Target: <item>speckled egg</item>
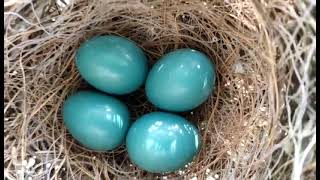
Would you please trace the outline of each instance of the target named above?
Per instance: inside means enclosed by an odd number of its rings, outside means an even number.
[[[184,166],[191,162],[198,152],[200,147],[200,136],[197,128],[183,117],[174,114],[162,112],[153,112],[142,116],[133,123],[128,132],[126,139],[126,145],[129,156],[132,162],[142,169],[154,173],[161,173],[170,172],[186,167]]]
[[[211,60],[203,53],[192,49],[180,49],[164,55],[151,69],[147,78],[145,87],[147,96],[150,102],[160,109],[178,112],[187,111],[195,108],[207,100],[214,87],[216,75],[215,74],[215,67]]]
[[[105,36],[97,36],[83,43],[78,50],[76,56],[76,65],[81,76],[90,84],[97,89],[107,93],[120,95],[130,93],[138,89],[145,81],[148,69],[147,63],[147,59],[143,51],[132,41],[123,37],[111,35],[107,35]]]
[[[125,104],[113,97],[94,91],[80,91],[67,98],[63,106],[62,112],[64,123],[68,130],[74,138],[84,146],[92,150],[99,151],[106,151],[114,149],[122,144],[124,141],[130,124],[129,111]]]

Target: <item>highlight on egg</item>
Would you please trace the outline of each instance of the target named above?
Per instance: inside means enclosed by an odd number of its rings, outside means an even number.
[[[76,58],[76,66],[81,76],[92,86],[99,90],[107,93],[119,95],[131,93],[136,90],[144,84],[148,71],[147,58],[141,48],[136,45],[133,41],[123,37],[112,35],[107,35],[103,36],[97,36],[90,39],[83,43],[77,51]]]
[[[63,106],[62,112],[64,123],[71,135],[81,144],[87,148],[97,151],[107,151],[112,150],[124,143],[127,132],[130,125],[130,114],[128,109],[124,103],[115,98],[96,91],[80,91],[68,97]]]
[[[129,129],[126,139],[126,147],[130,158],[133,163],[142,169],[154,173],[161,173],[172,172],[183,168],[192,161],[199,151],[200,147],[200,135],[198,129],[191,123],[181,116],[165,112],[151,112],[153,113],[146,114],[136,120]]]
[[[147,78],[145,88],[148,100],[158,108],[169,111],[180,112],[191,110],[197,107],[206,101],[214,89],[216,76],[215,71],[215,66],[210,58],[203,53],[192,49],[178,49],[162,56],[151,69]]]

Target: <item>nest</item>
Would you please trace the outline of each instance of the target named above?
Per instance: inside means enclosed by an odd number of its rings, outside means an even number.
[[[110,1],[88,1],[80,0],[75,2],[61,1],[38,1],[34,2],[14,1],[5,2],[6,11],[5,26],[5,75],[5,110],[4,132],[5,142],[5,176],[13,179],[20,178],[50,179],[54,178],[71,179],[141,179],[146,178],[173,179],[177,178],[196,179],[262,179],[270,176],[268,168],[273,161],[272,156],[275,145],[283,135],[278,132],[283,103],[279,86],[286,82],[289,73],[287,63],[280,64],[279,51],[272,24],[276,10],[264,2],[246,1],[165,1],[161,0],[139,1],[114,0]],[[216,89],[205,103],[191,112],[180,114],[198,125],[202,138],[202,146],[199,155],[185,168],[173,173],[165,174],[151,174],[140,169],[130,162],[124,145],[111,152],[99,153],[88,150],[78,144],[70,135],[63,124],[61,116],[61,106],[67,96],[78,90],[91,88],[80,76],[75,66],[75,53],[80,44],[93,36],[111,34],[126,37],[136,42],[145,52],[148,57],[150,65],[154,64],[162,55],[175,49],[188,47],[201,51],[208,55],[216,65],[217,69]],[[146,113],[157,110],[146,99],[143,88],[128,96],[120,97],[129,107],[134,119]],[[283,6],[292,3],[287,1]]]

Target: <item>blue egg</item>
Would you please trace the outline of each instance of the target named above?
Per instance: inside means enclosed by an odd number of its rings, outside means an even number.
[[[64,123],[68,130],[74,138],[84,146],[92,150],[99,151],[106,151],[114,149],[123,143],[130,124],[129,111],[125,104],[115,98],[103,94],[99,92],[91,91],[80,91],[68,97],[63,106],[63,110],[62,111]]]
[[[158,62],[151,69],[147,78],[145,87],[147,96],[150,102],[159,108],[165,110],[178,112],[187,111],[195,108],[204,102],[211,94],[215,84],[215,66],[206,55],[198,51],[191,49],[180,49],[169,53],[160,58]]]
[[[184,118],[174,114],[162,112],[154,112],[142,116],[133,123],[128,132],[126,140],[126,146],[130,159],[140,168],[153,173],[160,173],[171,172],[183,168],[192,161],[195,155],[199,152],[200,144],[200,136],[197,128]]]
[[[148,69],[147,58],[141,48],[140,48],[133,42],[125,38],[108,34],[107,36],[97,36],[83,43],[78,50],[76,56],[76,65],[81,76],[90,84],[99,90],[112,94],[116,94],[118,95],[131,93],[139,88],[145,81]]]

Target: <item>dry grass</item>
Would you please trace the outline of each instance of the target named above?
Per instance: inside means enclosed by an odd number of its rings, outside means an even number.
[[[310,79],[309,69],[315,46],[312,21],[298,12],[301,4],[296,4],[291,1],[274,1],[270,2],[245,0],[237,1],[165,1],[161,0],[143,1],[135,1],[113,0],[108,2],[79,0],[64,7],[51,1],[5,1],[4,68],[5,88],[4,131],[5,147],[4,151],[5,177],[9,179],[31,178],[36,179],[94,179],[165,178],[230,179],[264,179],[290,176],[292,167],[294,169],[292,177],[300,177],[305,162],[312,162],[313,139],[308,141],[310,145],[302,145],[303,138],[312,136],[315,132],[313,108],[308,101],[311,94],[315,93],[314,80]],[[74,64],[75,51],[84,40],[99,34],[115,34],[130,38],[136,42],[144,49],[152,65],[163,54],[178,48],[188,47],[203,51],[216,63],[218,73],[216,90],[205,104],[191,112],[182,114],[198,125],[202,135],[202,148],[198,157],[187,168],[177,172],[163,175],[146,173],[130,163],[124,147],[111,152],[97,153],[85,149],[72,139],[63,125],[59,109],[67,95],[80,88],[89,88],[79,75]],[[129,106],[135,118],[155,109],[146,100],[142,89],[128,97],[121,97]],[[294,142],[294,156],[291,164],[291,154],[284,156],[285,145]],[[290,102],[296,100],[298,115],[292,115]],[[289,88],[293,76],[298,78],[298,87]],[[298,134],[308,128],[314,129],[302,137]],[[301,126],[302,122],[309,122],[306,128]],[[312,3],[307,3],[306,8],[316,6]],[[303,23],[311,25],[311,32]],[[304,114],[308,115],[307,121],[303,121]],[[308,172],[314,172],[314,168],[309,167]],[[298,92],[292,94],[292,89]]]

